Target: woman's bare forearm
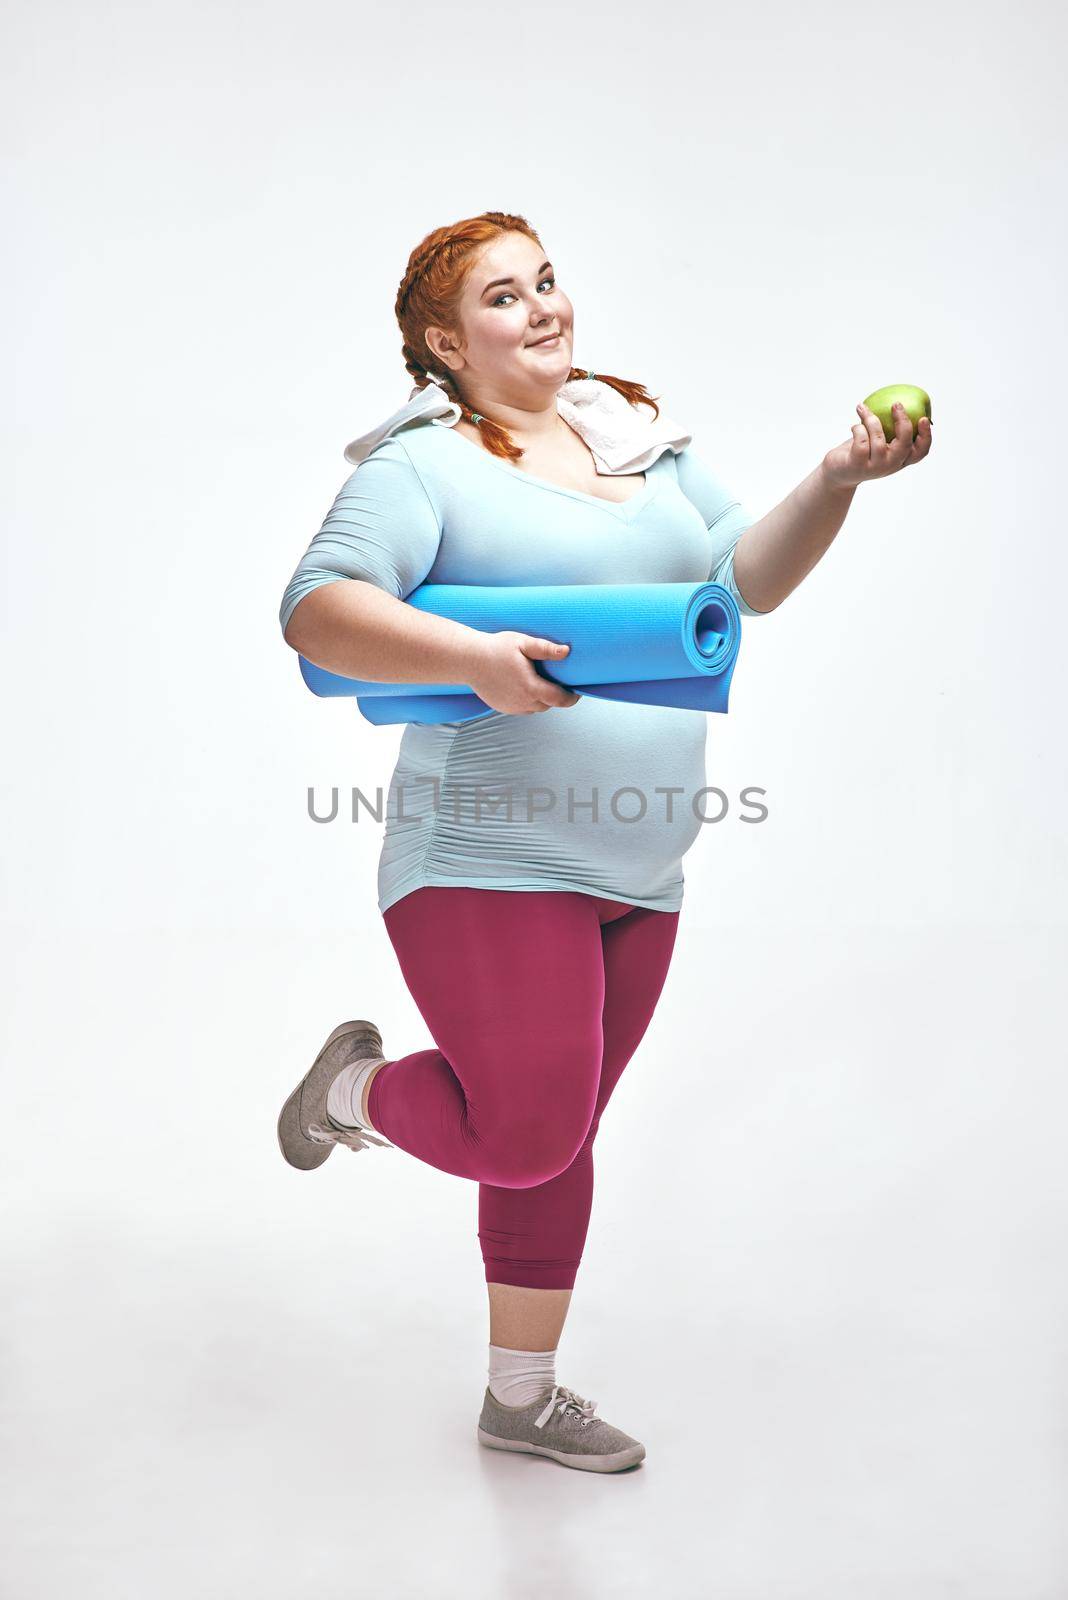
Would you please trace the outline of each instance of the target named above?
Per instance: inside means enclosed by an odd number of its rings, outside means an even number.
[[[855,487],[841,489],[829,483],[822,464],[805,478],[782,502],[743,532],[735,548],[733,567],[735,582],[749,606],[764,614],[776,608],[798,586],[820,560],[840,530],[853,501]]]
[[[293,611],[284,635],[287,643],[311,663],[342,676],[378,682],[445,683],[467,684],[471,666],[480,657],[482,642],[493,636],[452,620],[421,611],[372,584],[359,579],[340,579],[319,585],[302,598]]]

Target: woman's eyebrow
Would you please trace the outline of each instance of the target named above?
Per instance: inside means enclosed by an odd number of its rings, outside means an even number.
[[[494,280],[485,286],[482,292],[483,295],[490,289],[496,287],[509,284],[516,280],[511,277],[507,277],[498,280]],[[538,270],[538,274],[539,278],[547,269],[551,269],[551,262],[545,261]]]

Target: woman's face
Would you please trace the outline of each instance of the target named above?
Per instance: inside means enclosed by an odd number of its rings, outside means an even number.
[[[568,378],[573,362],[573,307],[565,294],[557,285],[543,248],[523,234],[507,233],[488,244],[469,270],[459,307],[461,331],[458,337],[436,328],[427,331],[427,342],[439,363],[445,363],[457,377],[464,396],[490,402],[544,404]]]

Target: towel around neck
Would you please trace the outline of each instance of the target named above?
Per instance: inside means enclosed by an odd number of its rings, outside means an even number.
[[[600,475],[627,475],[641,473],[669,449],[677,454],[692,442],[692,434],[661,413],[657,418],[646,405],[634,406],[612,386],[597,379],[580,378],[567,381],[555,395],[559,414],[586,441]],[[413,389],[406,404],[371,431],[350,442],[343,455],[354,466],[363,460],[382,440],[406,428],[426,424],[454,426],[461,416],[460,408],[439,384],[432,382]]]

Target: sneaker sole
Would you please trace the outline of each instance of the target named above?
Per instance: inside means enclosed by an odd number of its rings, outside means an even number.
[[[479,1443],[488,1448],[520,1453],[529,1453],[548,1457],[565,1466],[596,1472],[615,1472],[637,1465],[646,1455],[645,1447],[640,1445],[608,1455],[581,1455],[521,1441],[501,1438],[488,1433],[479,1426],[477,1432]]]
[[[313,1076],[320,1068],[326,1054],[339,1039],[358,1032],[367,1032],[376,1044],[369,1054],[381,1054],[382,1046],[381,1034],[375,1024],[365,1019],[344,1022],[332,1030],[310,1068],[287,1099],[279,1116],[277,1127],[279,1148],[288,1164],[299,1170],[312,1170],[322,1165],[336,1147],[331,1144],[321,1144],[307,1138],[301,1127],[300,1112],[302,1097]]]

